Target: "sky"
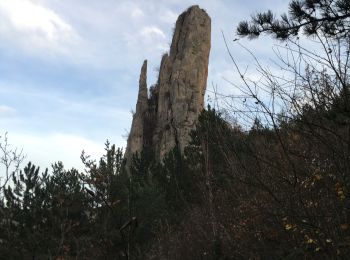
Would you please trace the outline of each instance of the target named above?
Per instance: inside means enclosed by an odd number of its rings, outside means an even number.
[[[196,4],[207,11],[212,21],[212,38],[207,87],[209,91],[215,85],[219,93],[235,93],[235,89],[227,81],[239,81],[226,49],[222,34],[226,37],[232,53],[242,66],[254,74],[254,68],[251,57],[234,43],[236,27],[240,21],[248,19],[252,14],[270,9],[279,15],[287,10],[289,0],[205,0],[199,1],[179,0],[0,0],[0,137],[7,133],[12,148],[19,147],[27,156],[25,161],[31,161],[42,168],[50,167],[53,162],[62,161],[67,168],[83,169],[80,157],[82,150],[96,159],[103,155],[104,144],[107,139],[118,147],[125,147],[127,135],[131,125],[132,116],[131,111],[135,109],[137,95],[139,74],[143,60],[148,59],[148,87],[156,82],[157,73],[162,55],[169,50],[174,25],[178,16],[190,6]],[[271,38],[264,38],[256,40],[241,39],[240,43],[254,52],[257,57],[268,62],[273,55],[272,46],[276,43]]]

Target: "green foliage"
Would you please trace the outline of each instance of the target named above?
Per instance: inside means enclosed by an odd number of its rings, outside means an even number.
[[[1,222],[0,249],[1,255],[9,259],[22,259],[31,258],[36,259],[77,257],[82,258],[111,258],[125,256],[125,242],[120,232],[121,227],[129,217],[129,207],[128,202],[129,192],[128,188],[129,178],[122,169],[123,161],[123,154],[120,149],[116,149],[107,142],[106,147],[106,153],[97,164],[86,156],[82,155],[83,162],[86,167],[86,173],[79,173],[76,169],[65,170],[61,162],[53,164],[51,172],[40,173],[39,169],[30,163],[20,173],[18,178],[14,175],[12,185],[8,185],[4,191],[4,199],[0,205]]]
[[[27,257],[39,258],[43,255],[56,256],[67,253],[66,251],[76,252],[74,236],[79,236],[82,232],[80,227],[87,224],[84,214],[85,205],[85,197],[82,190],[79,174],[76,170],[64,171],[62,163],[54,164],[52,174],[49,175],[47,169],[44,173],[40,174],[39,168],[29,163],[19,175],[19,178],[13,176],[13,187],[8,186],[5,191],[5,195],[6,207],[3,208],[3,220],[1,227],[5,231],[2,238],[4,249],[10,257],[29,258]],[[61,244],[62,236],[65,236],[65,243]]]
[[[339,95],[326,110],[310,106],[301,117],[296,117],[280,124],[278,131],[264,127],[258,120],[249,132],[243,132],[238,128],[227,123],[218,112],[209,107],[201,113],[195,130],[191,133],[192,141],[182,155],[177,146],[168,153],[160,164],[154,161],[152,151],[146,149],[140,154],[134,156],[130,171],[125,171],[122,150],[106,142],[106,153],[97,163],[83,154],[82,160],[86,167],[85,173],[80,173],[74,169],[65,170],[62,163],[54,163],[51,172],[42,172],[32,164],[28,164],[4,191],[5,197],[0,204],[1,221],[0,226],[0,252],[4,258],[43,258],[132,259],[167,258],[202,259],[261,258],[272,259],[308,257],[306,258],[345,256],[349,251],[342,241],[347,241],[349,226],[346,206],[348,201],[349,179],[347,175],[350,166],[342,155],[344,143],[337,135],[343,135],[348,126],[348,108]],[[336,135],[328,131],[328,127],[336,130]],[[329,157],[329,149],[338,156]],[[341,120],[330,115],[344,115]],[[314,127],[322,122],[322,128]],[[323,143],[324,139],[334,143]]]
[[[350,20],[350,5],[348,0],[292,0],[289,5],[289,17],[285,13],[278,19],[270,10],[266,12],[255,14],[250,22],[244,21],[240,23],[237,29],[237,34],[241,36],[248,36],[252,38],[260,36],[263,33],[267,33],[271,34],[277,38],[283,40],[288,38],[291,36],[297,36],[301,30],[308,36],[321,35],[328,37],[339,38],[349,38]]]

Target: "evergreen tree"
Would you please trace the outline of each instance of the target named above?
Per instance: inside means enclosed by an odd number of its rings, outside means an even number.
[[[244,21],[240,23],[237,29],[238,36],[248,36],[252,38],[257,37],[263,33],[270,33],[278,39],[284,40],[291,36],[297,36],[301,31],[305,34],[309,36],[321,35],[322,36],[340,39],[341,38],[348,39],[350,35],[350,4],[348,0],[292,0],[289,5],[289,16],[283,14],[280,19],[276,18],[272,11],[268,11],[264,13],[259,13],[253,16],[250,22]]]

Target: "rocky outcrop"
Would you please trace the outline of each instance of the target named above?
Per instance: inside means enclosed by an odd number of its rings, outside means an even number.
[[[139,89],[137,102],[136,106],[136,110],[134,114],[130,133],[128,139],[127,144],[126,155],[127,157],[135,153],[139,153],[142,151],[144,144],[144,117],[146,112],[148,108],[148,101],[147,78],[147,60],[145,60],[142,66],[139,81]]]
[[[158,160],[162,159],[165,154],[177,145],[183,151],[190,139],[189,133],[194,127],[199,114],[203,108],[204,99],[208,70],[208,64],[210,48],[211,26],[210,18],[205,11],[196,6],[192,6],[188,10],[181,14],[177,20],[169,54],[163,55],[159,73],[158,82],[150,88],[150,94],[149,98],[147,97],[146,74],[146,63],[142,66],[139,91],[137,104],[128,141],[126,153],[127,159],[132,154],[140,151],[146,147],[151,148]]]

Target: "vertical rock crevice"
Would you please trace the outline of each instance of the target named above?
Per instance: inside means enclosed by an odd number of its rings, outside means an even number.
[[[208,65],[210,49],[211,33],[211,22],[210,18],[205,11],[197,6],[192,6],[178,17],[170,49],[169,54],[163,55],[160,68],[157,84],[153,87],[149,98],[147,98],[146,70],[147,64],[142,66],[140,78],[138,99],[130,133],[126,153],[126,159],[135,152],[139,152],[146,146],[151,146],[156,159],[160,161],[164,156],[168,152],[177,145],[182,152],[190,140],[189,133],[193,128],[198,117],[203,108],[205,91],[208,72]],[[153,118],[150,122],[147,118]],[[145,134],[145,129],[147,129],[147,134]],[[146,96],[147,102],[144,101]]]

